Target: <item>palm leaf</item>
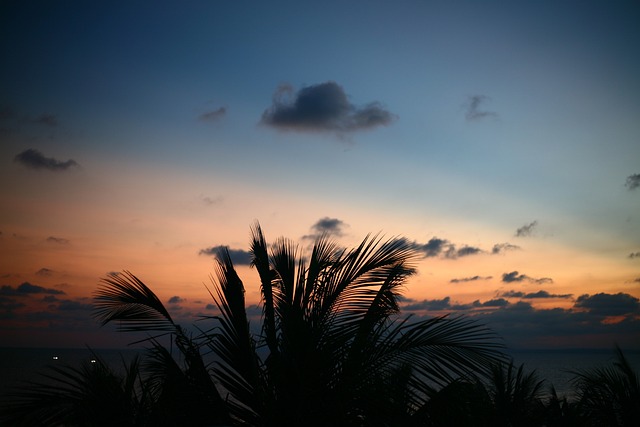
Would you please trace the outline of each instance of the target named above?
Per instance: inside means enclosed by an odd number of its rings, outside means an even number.
[[[176,326],[167,310],[156,295],[139,279],[128,271],[116,274],[111,274],[106,278],[101,279],[101,283],[94,294],[94,316],[104,325],[113,321],[118,321],[118,329],[122,331],[175,331]]]

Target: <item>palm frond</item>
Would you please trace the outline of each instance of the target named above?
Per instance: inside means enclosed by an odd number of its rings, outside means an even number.
[[[118,329],[124,331],[174,331],[176,326],[167,310],[156,295],[139,279],[127,270],[121,273],[111,274],[106,278],[101,279],[101,283],[94,294],[94,315],[99,321],[103,325],[113,321],[118,321]]]

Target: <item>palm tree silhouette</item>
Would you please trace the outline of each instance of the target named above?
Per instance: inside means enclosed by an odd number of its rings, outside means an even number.
[[[269,246],[258,223],[252,229],[251,249],[252,263],[260,276],[262,317],[257,329],[251,327],[245,304],[244,287],[234,267],[227,247],[218,251],[215,275],[210,293],[221,314],[208,318],[214,325],[193,335],[177,324],[155,294],[136,276],[126,271],[103,278],[95,294],[95,315],[103,325],[114,321],[121,331],[142,331],[148,334],[149,355],[140,366],[139,389],[144,391],[145,415],[139,425],[356,426],[421,425],[421,414],[430,394],[459,377],[470,375],[490,375],[492,364],[503,359],[500,342],[492,331],[468,318],[445,316],[423,319],[399,316],[399,298],[401,289],[415,272],[414,263],[418,256],[413,244],[402,238],[383,239],[378,236],[368,236],[354,249],[341,248],[327,236],[318,237],[307,256],[290,240],[281,238]],[[171,350],[159,343],[167,333],[171,338]],[[205,363],[203,355],[212,352],[213,362]]]
[[[640,383],[638,375],[633,369],[620,348],[616,345],[615,352],[616,359],[612,365],[574,372],[573,384],[576,389],[578,399],[577,406],[584,419],[584,425],[591,426],[637,426],[640,419]]]

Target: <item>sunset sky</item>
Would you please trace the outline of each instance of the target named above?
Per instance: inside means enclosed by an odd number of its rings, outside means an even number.
[[[111,272],[130,270],[152,288],[181,323],[189,324],[200,315],[214,315],[207,290],[214,267],[211,251],[222,244],[232,248],[250,305],[259,302],[258,274],[245,263],[251,227],[258,220],[270,241],[285,235],[307,248],[315,235],[328,231],[345,247],[359,243],[368,233],[407,237],[424,256],[404,292],[403,311],[419,317],[450,313],[475,316],[499,332],[511,347],[640,347],[640,8],[635,1],[293,1],[89,2],[25,0],[0,3],[0,346],[106,347],[124,345],[132,340],[99,326],[91,316],[91,297],[101,279]]]

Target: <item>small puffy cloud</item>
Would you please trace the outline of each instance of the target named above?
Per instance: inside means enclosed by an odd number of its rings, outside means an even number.
[[[64,161],[60,161],[54,158],[46,157],[39,151],[34,149],[28,149],[15,156],[14,161],[15,161],[29,168],[36,169],[41,169],[53,171],[63,171],[72,167],[76,167],[80,165],[75,160],[71,159]]]
[[[510,304],[506,299],[502,298],[498,298],[496,299],[488,300],[481,304],[484,307],[505,307]]]
[[[463,247],[458,249],[456,252],[456,256],[462,257],[463,256],[473,255],[477,254],[482,253],[482,250],[476,247],[467,246],[463,246]]]
[[[425,257],[435,257],[439,255],[444,251],[451,246],[448,240],[442,239],[436,237],[432,237],[426,244],[418,245],[415,247],[419,250],[424,253]]]
[[[638,174],[633,174],[627,177],[626,179],[625,186],[630,190],[634,190],[640,187],[640,173]]]
[[[465,114],[467,121],[476,121],[490,117],[496,118],[499,116],[496,112],[484,110],[482,107],[490,98],[484,95],[474,95],[469,97],[465,105],[466,109],[466,114]]]
[[[310,238],[317,237],[315,236],[326,234],[338,237],[344,236],[344,230],[347,226],[342,220],[335,218],[325,217],[320,219],[311,227],[313,234],[305,237]]]
[[[53,274],[53,270],[46,268],[40,268],[35,274],[39,276],[47,277],[52,275]]]
[[[557,298],[563,298],[567,299],[572,297],[572,294],[552,294],[544,290],[540,290],[536,292],[530,293],[526,293],[519,291],[510,290],[506,292],[501,293],[501,297],[512,298],[534,299]]]
[[[495,244],[492,249],[491,253],[495,255],[514,250],[518,250],[522,249],[519,246],[508,243],[501,243],[499,244]]]
[[[65,245],[69,244],[69,240],[68,239],[51,236],[46,239],[47,242],[52,243],[63,245]]]
[[[455,278],[450,280],[450,283],[462,283],[478,281],[489,280],[493,277],[491,276],[481,276],[477,275],[475,276],[463,278]]]
[[[252,256],[250,252],[244,250],[238,249],[231,249],[225,246],[221,245],[217,245],[199,251],[199,255],[203,255],[216,256],[222,248],[227,248],[230,256],[234,264],[239,265],[250,265],[252,261]]]
[[[199,120],[201,121],[210,122],[215,122],[220,120],[220,119],[226,115],[227,111],[226,107],[221,107],[217,109],[216,110],[204,113],[199,116]]]
[[[212,197],[206,196],[201,195],[200,198],[203,203],[208,206],[215,205],[217,205],[223,202],[223,197],[221,196]]]
[[[518,237],[527,237],[532,235],[534,231],[538,224],[538,220],[534,220],[534,221],[521,227],[516,230],[515,236]]]
[[[205,306],[206,311],[207,310],[216,310],[218,309],[216,305],[210,303]]]
[[[575,303],[575,307],[586,309],[593,314],[605,316],[618,316],[630,314],[640,314],[640,300],[632,295],[624,293],[611,294],[603,293],[599,293],[593,295],[585,294],[578,297]]]
[[[541,283],[551,283],[554,281],[550,278],[535,278],[528,276],[524,274],[521,274],[517,271],[513,271],[508,273],[504,273],[502,276],[502,281],[506,283],[519,282],[528,281],[526,282]]]
[[[638,252],[634,252],[629,254],[628,257],[628,258],[632,259],[636,258],[640,258],[640,251]]]
[[[178,296],[172,296],[168,301],[169,304],[177,304],[185,301],[184,299]]]
[[[0,295],[19,295],[40,294],[57,295],[61,295],[65,293],[60,290],[48,288],[45,288],[41,286],[32,284],[28,282],[24,282],[15,288],[7,285],[3,285],[0,289]]]
[[[482,249],[476,247],[465,245],[459,248],[454,244],[445,239],[441,239],[433,236],[426,244],[415,243],[413,244],[415,249],[420,252],[426,257],[434,257],[441,256],[448,259],[455,259],[461,257],[483,253]]]
[[[291,85],[283,85],[279,87],[274,95],[273,102],[270,108],[263,112],[261,123],[283,130],[347,132],[369,129],[379,126],[386,126],[394,120],[395,116],[385,109],[377,102],[370,103],[362,107],[358,107],[350,103],[347,96],[342,87],[333,81],[304,87],[295,93]]]

